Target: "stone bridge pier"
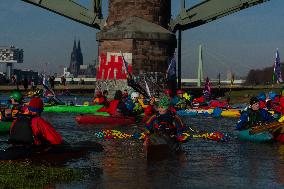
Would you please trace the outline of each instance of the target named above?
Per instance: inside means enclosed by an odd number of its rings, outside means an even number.
[[[110,80],[116,79],[114,80],[126,79],[126,76],[123,62],[122,55],[128,64],[128,69],[132,74],[136,75],[147,72],[160,72],[165,73],[168,66],[168,60],[174,53],[176,46],[176,38],[175,34],[169,31],[168,28],[171,16],[171,0],[109,0],[109,15],[107,19],[106,25],[101,31],[97,33],[97,39],[99,46],[98,52],[99,54],[99,66],[97,72],[97,79]]]

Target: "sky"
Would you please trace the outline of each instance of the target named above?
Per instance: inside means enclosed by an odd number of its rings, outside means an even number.
[[[284,0],[272,0],[263,4],[247,9],[193,29],[182,32],[182,78],[197,78],[198,50],[198,46],[203,45],[204,67],[204,75],[215,79],[220,71],[222,78],[224,78],[231,72],[240,77],[246,76],[250,69],[260,69],[273,65],[276,49],[279,48],[280,58],[282,54],[284,59]],[[39,71],[62,73],[64,67],[69,66],[70,56],[73,46],[74,39],[80,39],[84,60],[84,64],[92,64],[97,56],[97,49],[96,34],[99,30],[94,29],[48,11],[18,0],[0,0],[0,46],[8,46],[13,45],[24,50],[24,63],[15,65],[16,68],[24,68]],[[180,5],[178,0],[172,0],[172,13],[173,19],[177,15]],[[186,9],[201,1],[196,0],[186,0]],[[89,6],[92,0],[77,0],[77,2],[85,6]],[[106,18],[107,15],[107,0],[103,0],[103,13]],[[5,66],[0,66],[2,70]]]

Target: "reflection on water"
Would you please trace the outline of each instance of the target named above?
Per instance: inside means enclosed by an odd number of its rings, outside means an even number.
[[[59,188],[103,188],[107,189],[130,188],[234,188],[283,188],[284,182],[284,146],[276,143],[266,144],[256,144],[239,141],[235,136],[234,126],[237,120],[235,119],[218,119],[198,117],[196,118],[185,118],[184,121],[195,129],[210,131],[221,131],[229,134],[231,141],[224,143],[219,143],[202,139],[193,139],[183,145],[185,158],[179,158],[171,159],[155,162],[147,162],[142,147],[142,141],[132,139],[108,140],[96,139],[93,134],[103,126],[78,126],[74,119],[77,114],[53,113],[45,113],[44,117],[50,121],[62,134],[65,139],[71,143],[75,143],[81,141],[98,141],[104,146],[105,151],[101,153],[92,152],[85,157],[68,162],[65,166],[86,170],[86,175],[85,180],[68,184],[55,185]],[[131,133],[139,132],[139,126],[121,126],[116,128],[124,132]]]

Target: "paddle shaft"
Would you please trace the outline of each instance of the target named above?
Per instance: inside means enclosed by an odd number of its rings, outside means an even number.
[[[249,133],[253,135],[254,134],[255,134],[267,131],[274,129],[278,127],[284,126],[284,123],[282,122],[272,122],[274,123],[266,124],[262,125],[253,127],[251,131]]]

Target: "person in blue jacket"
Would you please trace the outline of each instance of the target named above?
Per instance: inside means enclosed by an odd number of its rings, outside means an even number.
[[[252,97],[250,100],[250,105],[247,110],[242,113],[240,119],[237,124],[236,129],[239,130],[245,130],[249,129],[254,126],[257,125],[267,122],[271,122],[274,121],[274,117],[266,110],[264,109],[260,109],[259,104],[259,99],[256,97]]]
[[[145,127],[146,131],[149,133],[154,133],[165,134],[172,138],[179,140],[179,136],[186,130],[186,127],[182,122],[179,116],[175,114],[171,111],[169,109],[170,103],[167,97],[163,97],[159,102],[158,107],[158,112],[154,115],[146,122]]]

